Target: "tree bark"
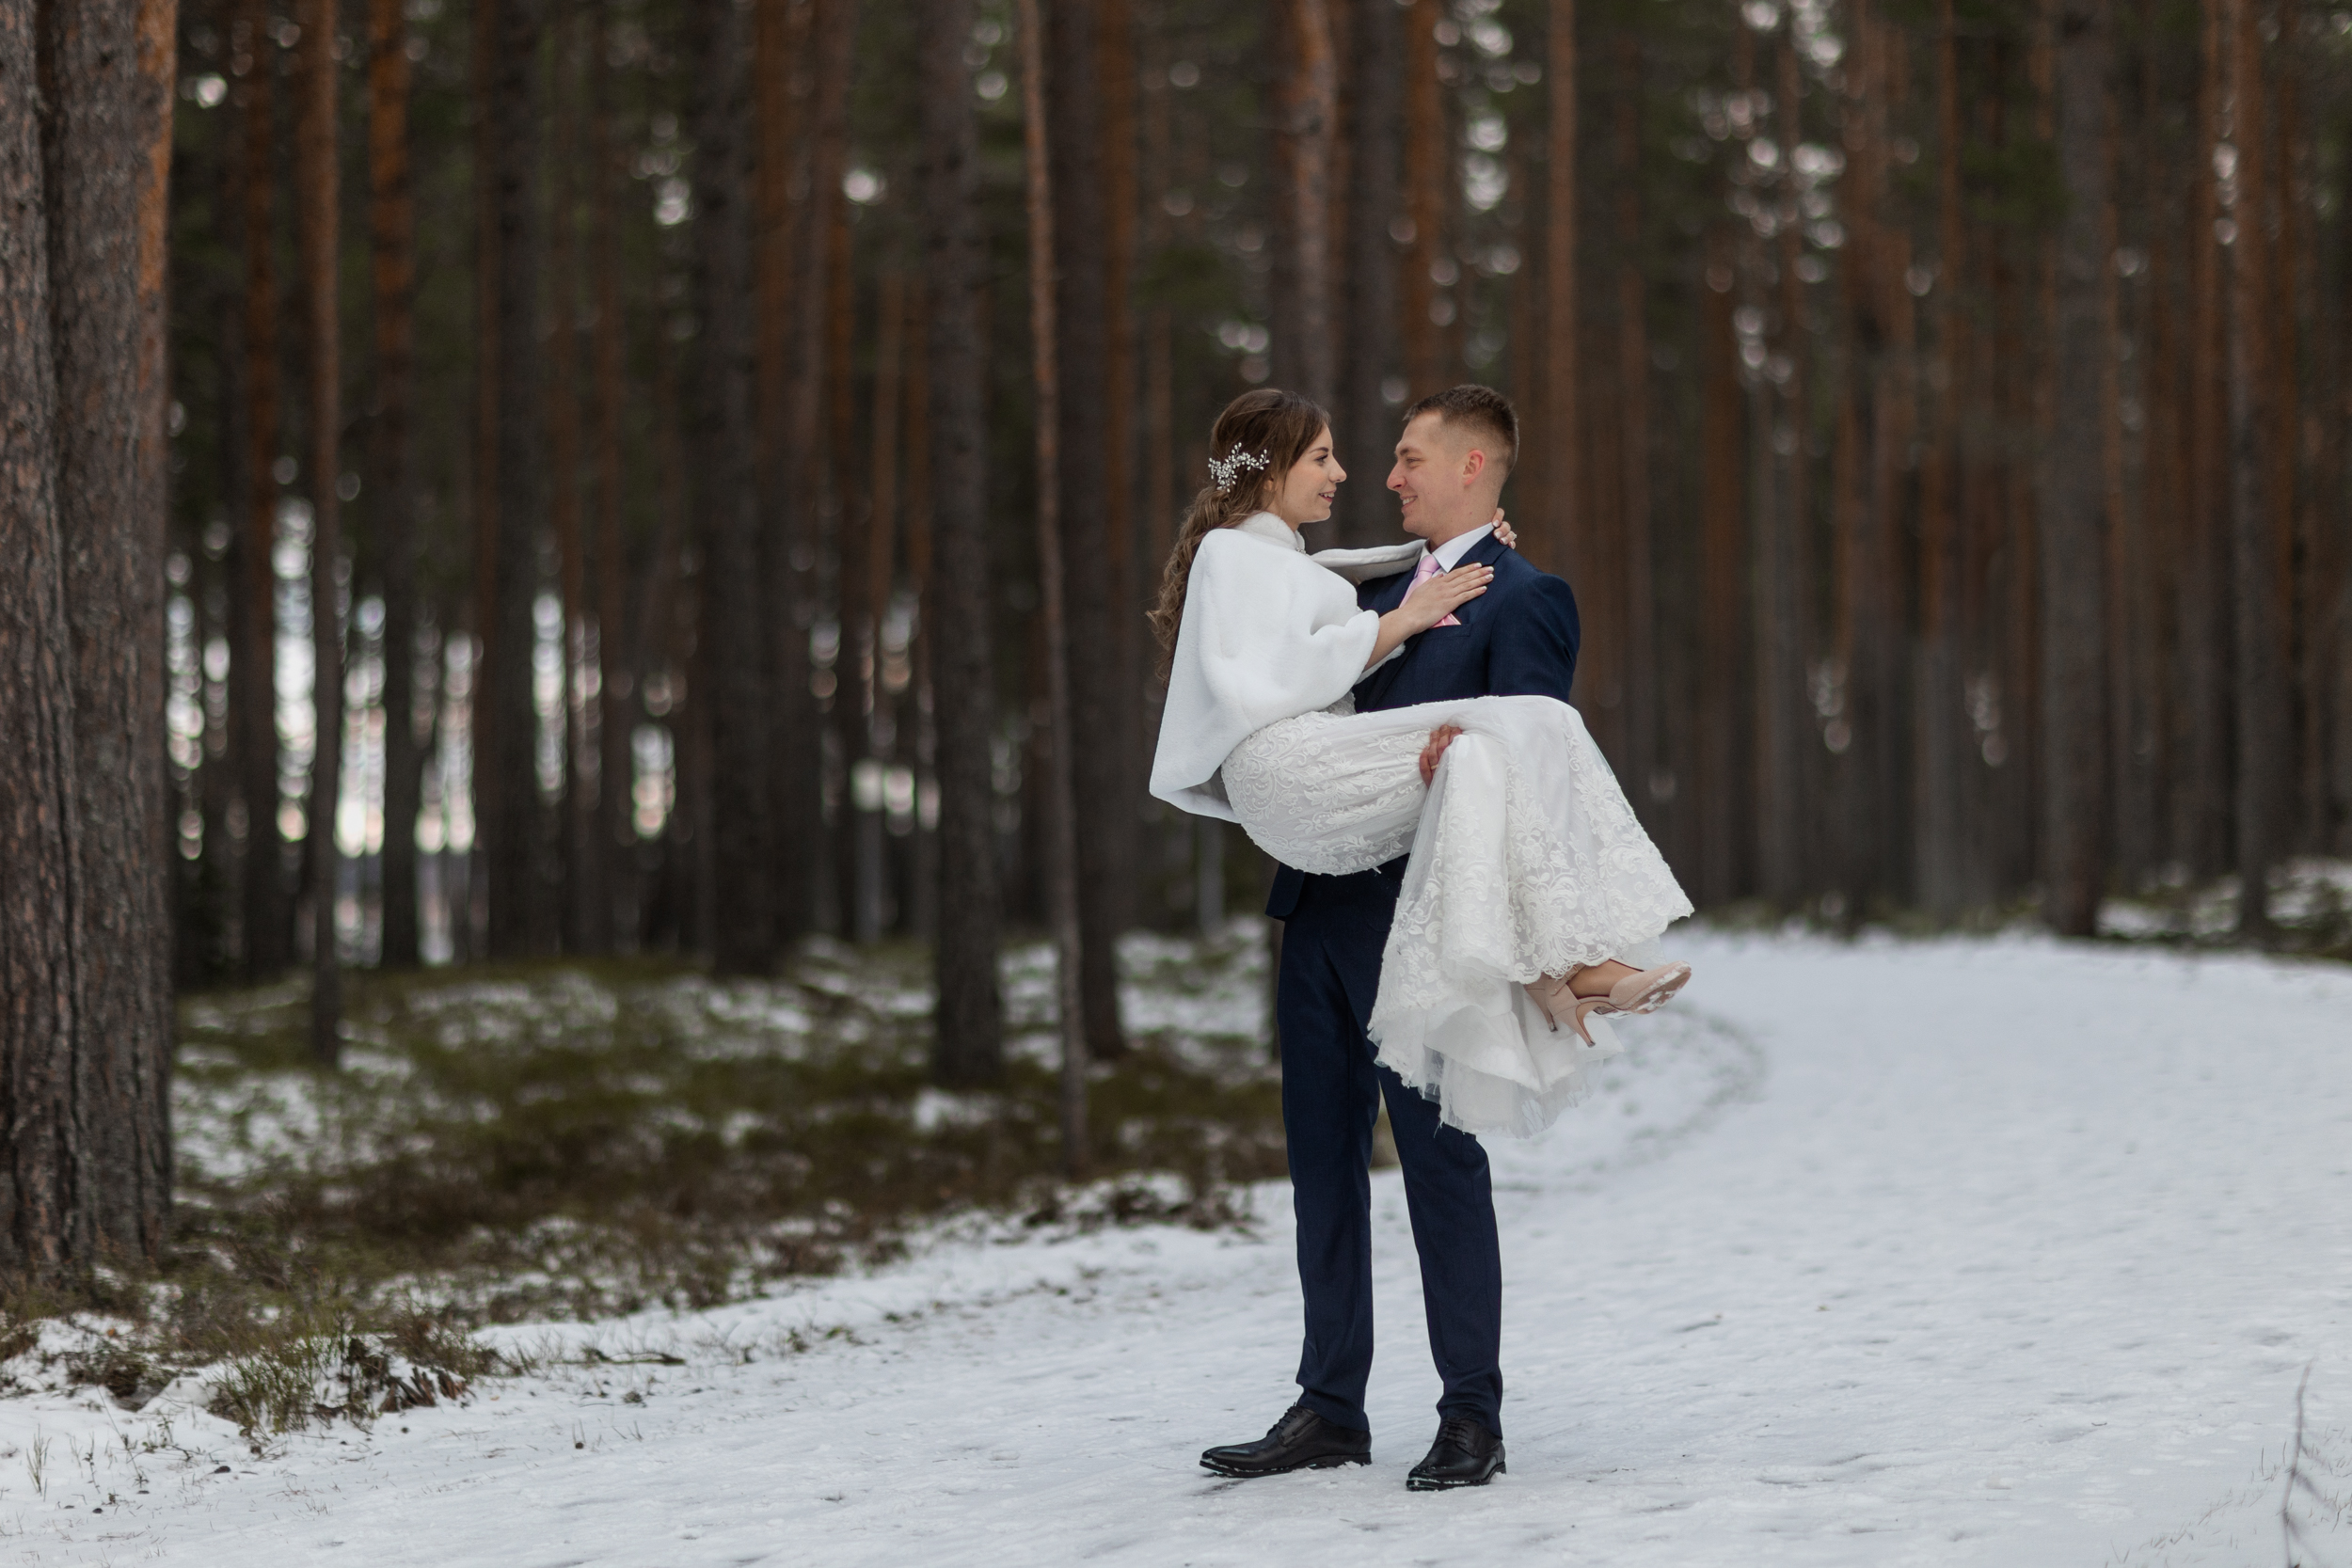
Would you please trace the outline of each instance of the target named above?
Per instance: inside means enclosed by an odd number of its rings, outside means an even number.
[[[296,125],[298,245],[303,280],[311,502],[311,595],[314,735],[306,860],[313,939],[310,1046],[314,1061],[330,1069],[340,1062],[341,991],[335,920],[341,862],[336,834],[343,728],[343,635],[339,601],[341,433],[339,245],[340,227],[335,0],[303,0],[299,106]]]
[[[2110,52],[2106,0],[2062,0],[2057,58],[2058,154],[2067,202],[2059,234],[2054,420],[2039,531],[2042,574],[2042,796],[2045,915],[2062,935],[2093,935],[2105,865],[2106,714],[2105,533],[2107,521],[2102,416],[2104,362],[2110,353],[2103,289],[2111,253],[2103,220],[2110,193],[2106,144]]]
[[[1443,333],[1433,315],[1438,300],[1433,273],[1445,254],[1443,244],[1453,151],[1446,139],[1436,28],[1444,12],[1438,0],[1413,0],[1406,11],[1404,174],[1408,244],[1401,304],[1410,401],[1438,391],[1450,383]],[[1560,129],[1560,62],[1556,41],[1552,62],[1554,152],[1558,150]],[[1556,0],[1552,25],[1560,27],[1559,12],[1573,0]],[[1567,113],[1573,114],[1573,87]]]
[[[1279,25],[1278,189],[1274,206],[1278,241],[1275,261],[1274,381],[1329,406],[1335,394],[1330,241],[1331,172],[1337,119],[1337,79],[1330,16],[1325,0],[1284,0]]]
[[[490,172],[495,246],[493,258],[496,512],[484,681],[485,724],[478,727],[477,793],[488,792],[487,807],[477,806],[477,832],[486,861],[489,956],[508,959],[545,948],[543,818],[536,772],[537,713],[532,689],[539,531],[543,524],[540,351],[537,333],[541,233],[537,200],[540,101],[538,76],[544,0],[478,0],[496,10],[489,68]]]
[[[714,871],[713,961],[721,974],[764,974],[774,962],[773,880],[756,870],[773,862],[770,831],[768,610],[763,594],[751,420],[751,283],[744,182],[743,62],[746,40],[732,0],[698,0],[689,13],[698,87],[691,100],[695,388],[691,447],[704,575],[702,639],[709,647],[707,696],[711,727],[710,825]]]
[[[1931,308],[1932,344],[1928,369],[1931,420],[1921,477],[1918,562],[1919,635],[1913,731],[1917,853],[1914,876],[1920,905],[1933,919],[1950,920],[1963,904],[1962,818],[1965,719],[1956,632],[1959,577],[1956,555],[1961,420],[1957,368],[1962,362],[1963,316],[1956,307],[1963,248],[1960,201],[1961,143],[1958,74],[1959,39],[1952,0],[1939,0],[1935,53],[1937,270]]]
[[[499,74],[501,0],[471,0],[469,77],[472,165],[473,239],[472,362],[473,420],[469,445],[473,557],[469,612],[472,648],[469,760],[474,837],[464,859],[464,902],[452,912],[453,947],[469,961],[489,948],[486,918],[479,934],[474,930],[476,906],[488,904],[492,846],[501,807],[495,746],[498,689],[491,677],[498,661],[499,591],[501,537],[500,437],[504,364],[501,353],[501,244]]]
[[[844,627],[854,625],[861,656],[863,729],[857,751],[885,782],[897,747],[887,641],[888,621],[895,580],[905,346],[907,277],[894,266],[877,279],[878,309],[870,424],[872,458],[867,523],[862,531],[863,581],[843,581]],[[859,942],[879,941],[893,919],[886,791],[880,789],[869,806],[852,797],[856,839],[856,868],[851,926]]]
[[[1394,533],[1397,506],[1380,481],[1391,464],[1397,421],[1383,385],[1399,369],[1398,245],[1391,229],[1401,219],[1400,137],[1403,100],[1403,21],[1395,6],[1366,6],[1352,18],[1349,92],[1342,97],[1351,173],[1346,196],[1345,333],[1342,335],[1337,437],[1345,466],[1357,476],[1340,494],[1341,544],[1365,546]],[[1522,536],[1541,531],[1542,519],[1531,517],[1521,528]],[[1155,495],[1154,504],[1171,505],[1172,498]]]
[[[1543,362],[1546,368],[1543,421],[1535,439],[1522,443],[1540,448],[1548,514],[1527,554],[1539,566],[1569,574],[1572,582],[1582,580],[1583,552],[1579,539],[1584,470],[1581,459],[1582,414],[1579,391],[1581,349],[1579,273],[1577,23],[1576,0],[1550,0],[1546,76],[1549,90]],[[1417,250],[1412,264],[1422,264]]]
[[[825,467],[821,421],[824,406],[831,242],[846,155],[848,72],[857,14],[857,0],[812,0],[805,24],[810,71],[803,114],[796,121],[796,168],[806,164],[805,192],[790,233],[797,312],[790,329],[790,387],[784,444],[789,466],[777,494],[784,505],[783,548],[771,558],[777,597],[791,612],[777,615],[774,655],[782,743],[777,748],[773,819],[808,825],[808,831],[782,834],[775,858],[780,890],[779,937],[788,937],[806,927],[815,914],[821,846],[822,755],[820,723],[812,691],[811,630],[817,615],[819,513],[816,481]]]
[[[1757,509],[1765,526],[1755,542],[1756,578],[1755,832],[1759,892],[1780,908],[1791,906],[1804,884],[1804,754],[1808,736],[1804,712],[1804,655],[1810,627],[1804,610],[1804,542],[1809,537],[1811,409],[1807,376],[1812,337],[1805,321],[1804,286],[1798,269],[1804,243],[1801,228],[1789,223],[1780,230],[1781,336],[1791,368],[1784,391],[1788,441],[1777,504]],[[1778,54],[1775,118],[1788,179],[1795,181],[1794,149],[1803,139],[1803,80],[1792,15]]]
[[[595,322],[593,333],[596,641],[599,675],[598,853],[607,868],[602,910],[608,945],[620,939],[618,909],[639,907],[632,849],[637,842],[634,817],[632,729],[643,669],[626,633],[628,560],[623,538],[623,363],[627,328],[621,293],[617,192],[627,174],[613,145],[612,121],[615,111],[611,71],[611,4],[596,0],[591,25],[587,141],[591,185],[591,282]]]
[[[1074,710],[1069,675],[1061,517],[1061,351],[1058,337],[1057,172],[1049,149],[1058,128],[1048,123],[1046,112],[1046,40],[1038,0],[1017,0],[1017,27],[1021,40],[1031,327],[1037,396],[1038,533],[1041,610],[1051,736],[1046,799],[1048,904],[1055,935],[1061,1042],[1060,1122],[1064,1175],[1073,1181],[1084,1179],[1089,1168],[1087,1088],[1089,1037],[1083,999],[1079,847],[1074,802]],[[1065,57],[1086,70],[1085,52],[1073,48]]]
[[[930,672],[939,797],[937,923],[934,960],[938,995],[931,1069],[934,1079],[946,1085],[993,1084],[1003,1074],[1002,1011],[996,964],[1000,901],[993,820],[994,663],[991,646],[986,482],[988,358],[981,316],[986,258],[979,213],[977,118],[963,48],[972,27],[975,0],[927,0],[922,55],[922,189],[928,344],[930,562],[921,587]]]
[[[65,603],[66,543],[59,526],[50,259],[37,76],[37,14],[29,5],[0,6],[0,1269],[45,1283],[89,1259],[98,1235],[96,1151],[83,1135],[80,1037],[85,980],[79,958],[85,891],[80,864],[72,637]]]
[[[1616,115],[1618,294],[1617,398],[1619,413],[1619,506],[1617,523],[1619,564],[1614,595],[1619,602],[1624,694],[1622,728],[1628,794],[1646,823],[1656,826],[1658,804],[1651,785],[1658,767],[1656,624],[1651,504],[1647,292],[1643,272],[1641,179],[1642,56],[1638,33],[1629,30],[1619,34],[1620,95]]]
[[[1095,0],[1104,154],[1105,343],[1104,565],[1107,588],[1104,617],[1109,636],[1107,683],[1127,721],[1120,733],[1114,800],[1136,800],[1144,795],[1151,748],[1135,718],[1144,711],[1143,634],[1146,627],[1138,603],[1136,495],[1136,472],[1137,328],[1134,302],[1138,219],[1136,77],[1131,0]],[[1129,854],[1136,854],[1136,829],[1128,828]],[[1134,916],[1135,898],[1126,898],[1126,917]]]
[[[2264,942],[2272,934],[2266,899],[2269,870],[2283,847],[2280,781],[2288,762],[2277,623],[2282,587],[2276,550],[2266,422],[2277,411],[2267,408],[2267,253],[2265,205],[2270,198],[2272,175],[2265,149],[2260,34],[2251,0],[2224,0],[2229,55],[2229,106],[2237,186],[2233,243],[2228,247],[2227,356],[2230,469],[2229,525],[2234,661],[2233,700],[2235,775],[2233,850],[2239,885],[2239,934],[2244,941]]]
[[[554,30],[553,183],[548,252],[551,320],[548,354],[550,391],[548,407],[549,512],[555,542],[563,616],[560,650],[564,676],[562,941],[565,952],[600,953],[610,951],[610,909],[604,876],[606,859],[596,795],[596,752],[591,738],[593,697],[587,678],[591,641],[580,478],[580,389],[579,382],[579,183],[577,173],[583,150],[576,55],[582,31],[577,7],[564,7]]]
[[[1726,903],[1735,891],[1737,702],[1739,689],[1739,604],[1742,576],[1741,392],[1737,376],[1731,236],[1718,226],[1708,237],[1700,295],[1700,450],[1703,456],[1699,545],[1699,723],[1698,773],[1699,850],[1695,876],[1691,878],[1695,900],[1703,908]]]
[[[413,968],[421,959],[415,827],[421,804],[423,744],[415,721],[418,612],[416,577],[418,523],[412,463],[415,372],[416,227],[408,114],[412,81],[403,0],[369,0],[369,155],[374,361],[369,511],[384,608],[384,700],[386,718],[381,965],[392,969]]]
[[[852,935],[856,863],[853,768],[863,747],[859,669],[864,652],[859,643],[856,613],[870,541],[856,441],[856,341],[858,281],[855,270],[855,227],[846,201],[835,204],[828,235],[824,370],[829,427],[821,470],[826,479],[825,534],[831,545],[835,689],[826,709],[828,729],[826,797],[835,804],[828,825],[830,918],[840,935]]]
[[[268,34],[266,0],[242,0],[233,32],[247,65],[240,91],[244,162],[242,361],[245,374],[244,435],[246,504],[240,545],[243,641],[232,653],[230,706],[237,725],[246,830],[243,865],[242,924],[245,974],[249,985],[274,979],[291,958],[292,912],[285,883],[284,839],[279,827],[280,753],[275,678],[278,636],[274,555],[280,488],[276,476],[280,439],[279,294],[276,256],[277,135],[274,121],[278,50]]]
[[[2177,577],[2182,710],[2176,736],[2181,766],[2174,791],[2173,851],[2199,876],[2225,869],[2232,852],[2227,841],[2231,717],[2223,703],[2230,669],[2227,530],[2217,522],[2227,511],[2224,456],[2227,374],[2223,314],[2222,254],[2216,236],[2220,214],[2214,157],[2220,135],[2223,87],[2222,17],[2229,0],[2204,0],[2198,85],[2189,151],[2192,190],[2187,225],[2189,294],[2188,499],[2184,510],[2183,569]]]
[[[159,0],[102,0],[89,4],[39,6],[48,309],[56,404],[52,423],[55,525],[64,546],[63,592],[71,641],[78,876],[74,961],[80,989],[73,1055],[77,1119],[96,1184],[89,1196],[98,1246],[149,1261],[159,1256],[170,1210],[167,1090],[172,1046],[171,960],[163,725],[164,383],[162,351],[165,187],[174,71],[172,8]]]
[[[1096,1055],[1111,1056],[1123,1049],[1117,991],[1116,938],[1132,924],[1136,815],[1128,779],[1127,744],[1135,702],[1105,653],[1116,644],[1110,619],[1110,555],[1103,536],[1108,485],[1105,365],[1109,354],[1105,192],[1094,0],[1052,0],[1044,40],[1053,75],[1053,112],[1047,121],[1056,277],[1054,336],[1057,343],[1059,553],[1069,582],[1057,613],[1066,618],[1071,642],[1089,655],[1066,665],[1073,728],[1057,727],[1057,754],[1067,756],[1075,800],[1087,802],[1075,820],[1082,921],[1081,992],[1088,1049]]]

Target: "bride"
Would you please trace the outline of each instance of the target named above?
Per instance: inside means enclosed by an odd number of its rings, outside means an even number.
[[[1468,1132],[1537,1132],[1583,1094],[1587,1067],[1619,1049],[1602,1016],[1654,1011],[1689,979],[1687,964],[1656,962],[1651,944],[1692,907],[1642,828],[1575,709],[1549,696],[1494,696],[1356,714],[1352,688],[1485,589],[1492,569],[1475,564],[1425,576],[1386,614],[1359,607],[1357,584],[1417,569],[1422,543],[1308,553],[1299,528],[1328,517],[1341,471],[1324,410],[1299,395],[1262,388],[1229,404],[1212,433],[1212,483],[1196,497],[1167,565],[1152,624],[1166,652],[1167,694],[1151,793],[1186,811],[1237,822],[1274,859],[1311,874],[1346,876],[1409,855],[1367,1031],[1382,1063],[1438,1105],[1442,1121]]]

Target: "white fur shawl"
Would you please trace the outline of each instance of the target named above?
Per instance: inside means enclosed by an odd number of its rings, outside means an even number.
[[[1413,569],[1423,547],[1420,543],[1308,555],[1298,534],[1273,513],[1263,513],[1203,537],[1192,563],[1151,780],[1151,794],[1190,813],[1235,820],[1216,773],[1228,754],[1248,735],[1271,722],[1332,706],[1361,678],[1377,636],[1378,615],[1357,607],[1355,582]]]

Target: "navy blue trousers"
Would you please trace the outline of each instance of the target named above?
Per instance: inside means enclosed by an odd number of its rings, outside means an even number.
[[[1438,1122],[1437,1106],[1376,1062],[1365,1027],[1376,994],[1381,957],[1394,911],[1400,879],[1375,870],[1347,878],[1308,878],[1284,930],[1278,994],[1284,1118],[1297,1226],[1297,1261],[1305,1302],[1305,1338],[1298,1376],[1304,1404],[1339,1426],[1369,1432],[1363,1402],[1375,1348],[1368,1174],[1375,1118],[1384,1096],[1399,1156],[1421,1273],[1430,1346],[1444,1388],[1437,1406],[1441,1417],[1470,1416],[1500,1436],[1501,1266],[1486,1154],[1474,1137]]]

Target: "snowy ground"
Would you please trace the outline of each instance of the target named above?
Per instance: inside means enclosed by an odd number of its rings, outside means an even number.
[[[475,1401],[294,1437],[257,1459],[225,1424],[162,1401],[139,1416],[52,1398],[0,1405],[0,1561],[37,1563],[640,1565],[1611,1563],[2281,1564],[2280,1501],[2298,1383],[2309,1368],[2304,1564],[2352,1562],[2352,969],[2013,942],[1907,944],[1699,937],[1680,944],[1700,966],[1688,1005],[1646,1023],[1610,1087],[1539,1144],[1497,1150],[1505,1262],[1508,1476],[1483,1492],[1407,1495],[1403,1476],[1429,1440],[1434,1392],[1396,1175],[1375,1176],[1383,1353],[1372,1391],[1376,1462],[1368,1468],[1232,1483],[1195,1467],[1200,1447],[1255,1434],[1291,1397],[1299,1318],[1283,1190],[1260,1190],[1255,1238],[1154,1228],[1026,1241],[944,1236],[906,1264],[705,1314],[504,1334],[606,1356],[486,1386]]]

